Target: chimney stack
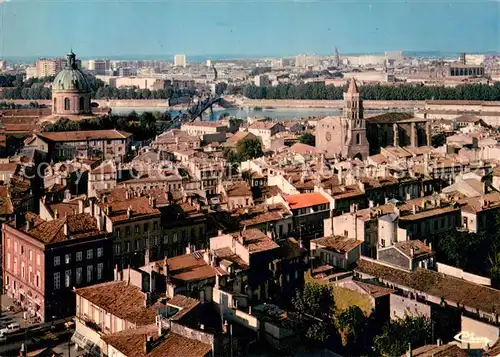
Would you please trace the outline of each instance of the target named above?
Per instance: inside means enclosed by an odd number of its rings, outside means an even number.
[[[32,219],[31,217],[26,220],[26,231],[28,231],[32,229],[33,227],[33,217]]]
[[[78,213],[84,213],[84,202],[81,198],[78,202]]]
[[[408,350],[406,354],[407,357],[412,357],[412,350],[411,343],[409,343],[408,346]]]
[[[69,229],[67,221],[67,218],[64,223],[64,235],[67,236],[69,235]]]
[[[114,281],[118,281],[119,280],[118,277],[118,265],[115,265],[114,270]]]
[[[132,209],[130,205],[127,210],[127,216],[129,220],[132,216]]]
[[[410,256],[413,258],[415,254],[415,248],[412,246],[410,250]]]
[[[59,217],[59,213],[57,209],[55,209],[54,214],[54,219],[58,219]]]
[[[145,308],[149,307],[150,303],[150,294],[149,292],[145,292],[144,295],[144,306]]]

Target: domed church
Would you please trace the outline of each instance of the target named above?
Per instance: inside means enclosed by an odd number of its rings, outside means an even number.
[[[65,68],[57,74],[52,85],[52,99],[53,103],[52,112],[53,115],[79,115],[92,114],[91,107],[91,86],[85,75],[77,66],[76,55],[71,51],[67,56],[67,62]]]

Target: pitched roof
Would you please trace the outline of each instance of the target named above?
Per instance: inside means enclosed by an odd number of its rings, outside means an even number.
[[[500,310],[500,291],[464,280],[430,270],[419,268],[412,272],[405,271],[400,269],[388,266],[366,259],[359,259],[355,271],[379,278],[379,279],[422,292],[454,303],[463,305],[490,313],[494,313]]]
[[[35,134],[45,140],[58,142],[77,141],[100,140],[108,140],[125,139],[129,138],[132,134],[121,131],[115,130],[93,130],[89,131],[78,131],[56,132],[46,132]]]
[[[348,238],[337,236],[331,237],[325,237],[313,239],[312,238],[311,242],[321,246],[325,249],[335,251],[343,254],[349,252],[357,247],[362,244],[362,242],[352,238]]]
[[[71,239],[84,238],[94,236],[99,236],[106,233],[98,229],[96,219],[87,213],[76,214],[49,221],[42,220],[38,215],[29,212],[26,216],[26,220],[32,222],[32,228],[26,231],[26,224],[21,228],[30,236],[46,244],[56,243]],[[68,234],[66,235],[64,231],[64,227],[67,222],[68,228]],[[11,221],[11,225],[13,225],[13,221]]]
[[[103,341],[112,346],[119,351],[126,357],[160,357],[171,356],[194,357],[203,357],[209,354],[212,350],[211,346],[196,340],[188,338],[169,331],[164,335],[158,338],[157,328],[155,324],[135,329],[124,330],[114,334],[102,336]],[[153,337],[152,344],[152,350],[145,354],[144,348],[144,344],[148,336]]]
[[[157,314],[157,308],[162,305],[159,303],[153,304],[148,307],[144,307],[145,294],[139,288],[124,281],[113,281],[77,289],[76,288],[75,293],[108,312],[120,318],[140,326],[155,323],[155,319]]]
[[[297,209],[303,208],[310,207],[322,204],[328,204],[329,202],[327,198],[322,194],[318,192],[311,193],[307,193],[288,195],[283,196],[287,202],[292,210]]]
[[[434,345],[426,345],[413,350],[411,355],[414,357],[466,357],[470,355],[458,346],[454,344],[448,344],[446,345],[440,345],[442,346]],[[400,357],[407,357],[406,353]]]
[[[190,254],[186,254],[170,258],[167,259],[168,271],[168,276],[171,278],[184,281],[194,281],[207,279],[215,277],[216,273],[214,268],[204,260],[203,253],[204,252],[201,251]]]
[[[316,147],[309,145],[301,143],[295,143],[288,149],[292,152],[299,154],[311,154],[316,153]]]
[[[143,218],[156,215],[160,215],[160,211],[156,208],[152,207],[148,198],[143,196],[144,197],[137,197],[120,201],[116,201],[107,203],[99,203],[100,207],[104,209],[105,207],[110,206],[113,211],[107,216],[114,222],[119,222],[128,221],[131,219]],[[128,211],[129,207],[131,210],[131,217],[128,216]]]
[[[246,229],[241,232],[233,233],[232,236],[241,242],[248,250],[250,254],[257,253],[278,248],[280,246],[269,237],[261,231],[257,229]]]
[[[428,255],[433,253],[431,248],[419,240],[409,240],[396,243],[394,246],[408,257],[412,257],[412,248],[414,249],[413,258],[417,258]]]
[[[355,94],[359,93],[359,91],[355,80],[354,77],[353,77],[350,82],[349,87],[347,93],[351,94]]]

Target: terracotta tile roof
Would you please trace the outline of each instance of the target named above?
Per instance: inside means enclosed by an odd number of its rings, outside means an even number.
[[[466,357],[470,355],[466,351],[461,349],[459,346],[452,344],[442,345],[441,346],[435,345],[426,345],[413,350],[412,351],[412,356],[415,357]],[[400,357],[406,357],[408,354],[404,354]]]
[[[227,128],[227,124],[225,122],[219,121],[205,121],[195,120],[195,121],[188,123],[183,124],[182,126],[189,127],[189,126],[202,127],[223,127]]]
[[[463,211],[475,214],[485,210],[494,209],[500,208],[500,193],[494,192],[481,196],[461,199],[459,202]]]
[[[21,229],[31,236],[46,244],[54,243],[72,239],[84,238],[94,236],[102,236],[106,233],[97,229],[97,222],[95,218],[86,213],[73,215],[62,218],[49,221],[42,220],[38,215],[29,212],[26,216],[26,221],[31,220],[33,225],[30,230],[26,231],[26,223]],[[64,235],[64,228],[66,222],[68,225],[68,235]]]
[[[247,226],[249,227],[267,222],[273,222],[282,219],[286,216],[291,214],[283,204],[279,203],[280,204],[262,204],[251,207],[244,209],[239,209],[233,212],[233,216],[236,216],[236,218],[241,219],[240,224],[242,226]]]
[[[102,209],[105,209],[105,207],[110,206],[112,211],[109,217],[113,222],[119,222],[128,221],[132,219],[136,219],[150,217],[160,215],[160,211],[156,208],[152,207],[148,198],[146,197],[136,197],[127,200],[110,202],[108,203],[101,203],[99,204]],[[131,209],[131,217],[129,217],[127,212],[130,207]]]
[[[249,184],[246,182],[241,182],[233,184],[230,186],[226,187],[226,193],[228,197],[252,196],[252,193]]]
[[[387,163],[387,158],[381,154],[378,154],[367,157],[369,158],[367,159],[370,160],[377,164],[382,164]]]
[[[403,271],[403,270],[387,266],[371,261],[360,259],[355,270],[362,273],[379,278],[381,280],[419,291],[446,300],[455,304],[459,303],[474,309],[479,309],[489,313],[494,313],[500,311],[500,291],[487,287],[472,283],[462,279],[457,278],[430,270],[419,268],[412,272]]]
[[[299,242],[294,238],[287,238],[280,243],[280,257],[284,259],[292,259],[297,258],[302,256],[302,254],[306,252],[306,251],[305,247],[301,248]]]
[[[248,250],[250,254],[257,253],[274,249],[279,248],[279,245],[275,242],[269,237],[258,229],[246,229],[241,232],[233,233],[232,236],[242,243]]]
[[[91,173],[94,174],[112,174],[116,173],[116,167],[113,163],[109,162],[105,162],[100,165],[92,170]]]
[[[35,134],[45,140],[60,142],[73,141],[103,140],[110,140],[125,139],[129,138],[132,134],[116,130],[93,130],[89,131],[79,131],[57,132],[46,132]]]
[[[289,205],[292,210],[303,208],[310,207],[322,204],[328,204],[329,202],[327,198],[322,194],[318,192],[311,193],[306,193],[289,195],[283,196]]]
[[[248,137],[252,139],[256,138],[255,137],[255,135],[247,131],[239,131],[227,139],[227,142],[230,143],[235,144],[242,140],[244,140]]]
[[[230,247],[223,247],[225,248],[221,248],[214,250],[215,257],[216,256],[224,260],[226,260],[237,265],[240,269],[245,270],[249,267],[247,263],[243,261],[243,259],[239,256],[237,254],[233,253]]]
[[[311,242],[323,247],[325,249],[335,251],[343,254],[349,252],[362,244],[362,242],[355,239],[342,237],[338,236],[334,236],[332,237],[325,237],[313,239],[312,238]]]
[[[344,199],[357,197],[364,196],[364,192],[362,191],[361,190],[357,184],[353,184],[355,185],[338,186],[335,190],[332,190],[331,196],[335,199]]]
[[[14,213],[14,208],[11,200],[8,194],[8,187],[5,185],[0,185],[0,214],[3,215],[9,215]]]
[[[316,153],[316,148],[313,146],[301,143],[296,143],[290,147],[289,150],[294,153],[301,154],[312,154]]]
[[[119,351],[126,357],[162,357],[171,356],[194,357],[204,357],[210,354],[212,350],[211,346],[203,343],[196,340],[187,338],[169,331],[165,335],[158,337],[158,329],[154,324],[143,328],[126,330],[110,335],[105,335],[101,337],[103,341],[112,346]],[[149,336],[153,337],[152,344],[152,348],[150,352],[146,354],[144,350],[144,343]]]
[[[429,255],[433,253],[431,248],[419,240],[407,240],[409,241],[404,241],[394,244],[394,248],[395,247],[406,255],[406,256],[411,257],[411,249],[414,248],[414,258],[420,258],[418,257]]]
[[[500,337],[490,348],[486,350],[484,356],[491,357],[498,357],[500,354]]]
[[[54,214],[57,210],[59,217],[63,217],[72,215],[77,214],[79,209],[79,205],[77,201],[72,201],[70,202],[65,202],[53,204],[48,207],[52,212]]]
[[[253,123],[247,128],[251,129],[264,130],[270,130],[275,126],[279,124],[278,122],[270,121],[258,121]]]
[[[353,282],[357,285],[364,291],[371,296],[375,298],[377,298],[383,296],[388,295],[394,292],[394,290],[378,285],[367,283],[360,281],[353,280]]]
[[[192,254],[186,254],[179,256],[168,258],[167,262],[168,268],[168,274],[170,278],[185,281],[194,281],[207,279],[215,277],[216,273],[215,269],[210,265],[206,263],[203,257],[203,251],[199,251]]]
[[[18,171],[19,165],[18,163],[0,163],[0,172],[10,172],[15,173]]]
[[[155,323],[158,308],[163,305],[158,302],[148,307],[144,307],[145,294],[139,288],[124,281],[113,281],[77,289],[76,288],[75,293],[108,312],[120,318],[140,326]]]

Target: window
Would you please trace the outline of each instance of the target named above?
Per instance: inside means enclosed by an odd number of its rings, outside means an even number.
[[[97,278],[98,280],[102,279],[103,267],[103,263],[98,263],[97,268]]]
[[[21,262],[21,276],[24,280],[25,278],[25,266],[24,262]]]
[[[68,111],[69,109],[70,111],[70,100],[69,98],[65,98],[64,101],[64,110]]]
[[[40,275],[40,271],[37,271],[36,280],[36,287],[40,287],[40,282],[41,280]]]
[[[120,229],[116,229],[116,234],[118,238],[120,238],[121,232],[121,230]]]
[[[55,290],[60,289],[60,274],[61,273],[58,272],[54,273],[54,278],[53,276],[54,284],[54,288]]]
[[[54,256],[54,266],[59,266],[60,264],[60,256]]]
[[[135,250],[139,250],[140,248],[140,240],[138,239],[136,240],[135,241]]]
[[[114,253],[115,255],[119,255],[121,251],[121,248],[120,243],[115,243],[114,246]]]
[[[135,233],[139,233],[139,225],[135,225],[134,230],[135,228]]]
[[[175,231],[175,233],[173,233],[173,242],[177,242],[178,235]]]
[[[125,252],[130,252],[130,241],[126,241],[125,244]]]
[[[359,133],[357,133],[356,136],[356,145],[359,145],[361,142],[361,137]]]
[[[31,266],[29,266],[29,270],[28,279],[30,284],[34,283],[33,282],[34,274],[33,276],[33,271]]]
[[[71,254],[65,254],[65,264],[70,264],[71,260]]]
[[[70,287],[71,283],[71,270],[66,270],[65,273],[65,287]]]
[[[168,244],[168,237],[169,236],[165,235],[163,237],[163,244]]]
[[[92,259],[93,257],[93,251],[94,250],[90,249],[86,251],[88,252],[87,253],[86,255],[87,259]]]
[[[11,257],[10,253],[7,253],[7,270],[10,271],[11,265]]]
[[[19,246],[21,247],[21,255],[24,255],[24,246],[23,245]]]
[[[79,109],[80,111],[84,111],[84,97],[80,97],[79,100]]]
[[[147,232],[149,229],[149,223],[145,223],[144,226],[144,232]]]
[[[97,256],[98,258],[103,256],[103,247],[99,247],[98,249],[97,247]]]
[[[156,230],[158,229],[158,223],[156,220],[153,224],[153,229]]]
[[[29,260],[32,261],[32,255],[33,257],[32,252],[33,254],[32,250],[29,250]]]
[[[82,251],[80,251],[76,253],[76,261],[82,261],[83,257],[83,255]]]
[[[87,282],[88,282],[92,281],[93,267],[94,266],[90,265],[88,266],[87,267]]]
[[[129,226],[127,226],[125,230],[126,230],[126,235],[130,235],[131,234],[131,230]]]
[[[15,240],[14,245],[14,251],[16,254],[18,249],[17,248],[17,243]]]
[[[77,269],[76,267],[76,285],[81,284],[82,278],[82,267],[78,267]]]
[[[149,240],[148,238],[144,238],[144,248],[149,248]]]

